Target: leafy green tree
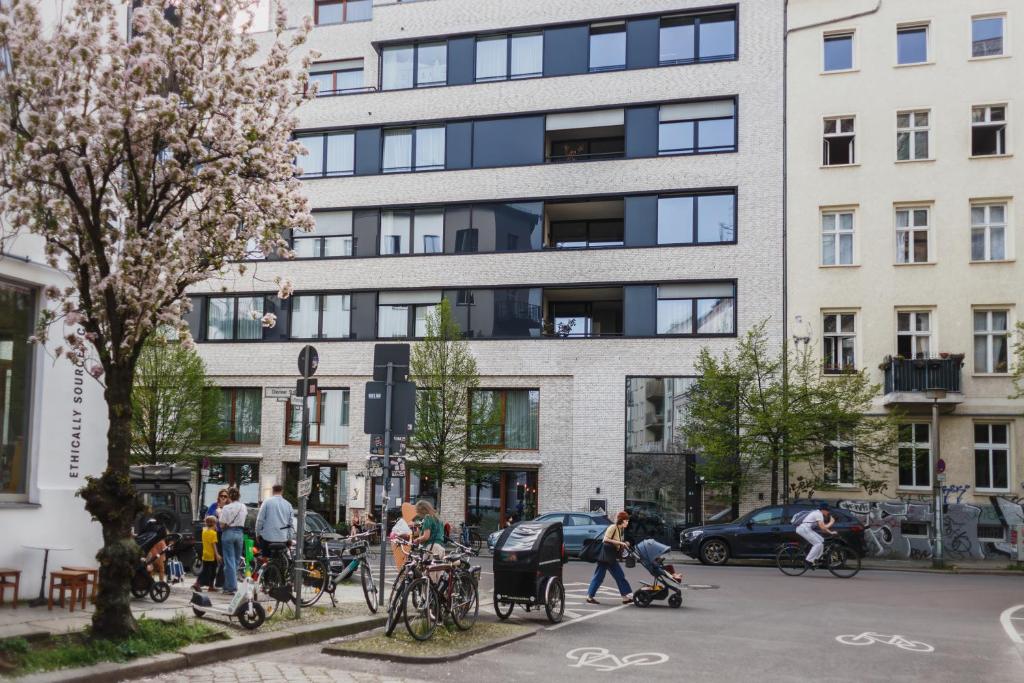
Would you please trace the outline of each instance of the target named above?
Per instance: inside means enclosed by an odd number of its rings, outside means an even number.
[[[1013,349],[1013,372],[1014,392],[1009,398],[1024,398],[1024,322],[1018,322],[1016,326],[1016,331]]]
[[[162,342],[159,337],[153,337],[144,345],[137,364],[131,396],[132,410],[131,460],[135,464],[194,464],[203,458],[222,452],[227,433],[222,418],[220,390],[207,380],[205,364],[197,352],[176,342]]]
[[[494,450],[486,447],[495,430],[500,428],[498,408],[477,402],[471,411],[470,400],[480,382],[476,360],[453,317],[449,301],[444,298],[435,311],[428,315],[426,336],[412,346],[410,361],[410,376],[417,384],[417,408],[415,429],[408,442],[408,462],[410,467],[422,473],[431,473],[436,483],[438,508],[444,484],[457,485],[465,483],[468,471],[494,468],[498,459]]]
[[[872,402],[881,389],[870,381],[866,371],[824,375],[819,359],[808,349],[795,353],[784,346],[780,353],[770,347],[763,322],[753,327],[740,341],[735,351],[715,357],[704,347],[695,366],[699,378],[691,388],[688,417],[681,430],[686,446],[699,453],[698,470],[709,482],[731,485],[735,505],[740,494],[756,479],[769,472],[771,504],[780,502],[780,469],[788,464],[802,466],[808,474],[797,480],[789,492],[808,495],[814,491],[836,488],[838,471],[868,493],[884,490],[886,470],[896,463],[897,422],[895,414],[871,414]],[[852,447],[852,463],[848,454]]]

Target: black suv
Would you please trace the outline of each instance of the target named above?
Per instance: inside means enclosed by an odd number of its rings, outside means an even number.
[[[140,516],[136,523],[137,530],[149,518],[154,518],[167,529],[168,533],[181,535],[180,551],[178,556],[186,568],[191,568],[194,562],[194,547],[195,541],[193,523],[192,500],[192,469],[173,465],[139,465],[130,467],[130,478],[137,494],[151,510],[150,514]]]
[[[818,501],[761,507],[743,515],[734,522],[693,527],[680,532],[680,551],[706,564],[723,566],[731,558],[752,558],[773,559],[780,545],[785,542],[801,542],[802,538],[796,534],[791,518],[799,512],[817,509]],[[833,529],[851,546],[863,555],[863,524],[849,513],[841,509],[832,508],[830,513],[837,518]]]

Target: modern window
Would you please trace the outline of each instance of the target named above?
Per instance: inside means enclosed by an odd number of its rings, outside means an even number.
[[[309,82],[317,86],[317,97],[351,93],[365,90],[364,85],[363,59],[355,59],[341,61],[314,63],[309,68]]]
[[[549,244],[551,248],[563,249],[570,248],[598,248],[623,245],[624,227],[622,218],[615,219],[579,220],[551,222],[549,230]]]
[[[687,284],[659,285],[657,289],[656,329],[658,335],[729,335],[735,333],[735,289],[731,283],[700,283]]]
[[[301,155],[296,162],[304,178],[315,177],[352,175],[354,170],[354,132],[333,132],[325,134],[301,135],[296,138],[307,151],[307,155]]]
[[[315,0],[314,7],[314,21],[316,25],[343,23],[370,20],[372,16],[372,0]]]
[[[377,336],[382,339],[393,338],[421,338],[426,336],[428,316],[435,311],[442,297],[441,291],[416,291],[414,292],[381,292],[378,296],[378,315]]]
[[[223,388],[219,390],[218,411],[218,422],[223,433],[229,443],[244,444],[256,444],[260,442],[262,401],[260,388]]]
[[[262,338],[262,317],[264,313],[264,296],[248,297],[211,297],[207,299],[207,313],[206,340],[254,340]]]
[[[663,17],[660,24],[659,37],[659,64],[683,64],[734,59],[736,55],[736,25],[734,11],[707,15],[690,15]]]
[[[854,261],[854,213],[850,211],[826,211],[821,214],[822,238],[822,265],[852,265]]]
[[[971,152],[973,156],[988,156],[1003,155],[1007,153],[1007,122],[1005,105],[985,105],[972,107],[972,143]]]
[[[348,388],[321,389],[317,395],[309,397],[309,443],[315,445],[347,445],[349,441],[349,414],[350,392]],[[286,444],[301,444],[302,414],[302,402],[294,400],[289,402],[287,409]]]
[[[931,457],[930,424],[926,422],[902,424],[898,429],[898,487],[903,488],[930,488],[932,467]]]
[[[1008,438],[1009,428],[1008,424],[974,424],[975,486],[977,490],[1009,490],[1009,442]]]
[[[730,243],[736,241],[736,197],[734,193],[670,196],[662,196],[658,198],[658,244],[705,244]]]
[[[591,72],[624,69],[626,62],[626,29],[624,21],[604,24],[594,24],[590,26],[589,53],[589,68]]]
[[[824,72],[851,70],[853,67],[854,32],[843,32],[845,33],[829,34],[825,35],[823,41],[823,58]]]
[[[380,242],[379,249],[380,255],[442,253],[444,232],[444,209],[418,209],[414,210],[386,210],[381,212]]]
[[[346,339],[350,337],[351,302],[348,294],[305,294],[292,296],[290,300],[290,339]]]
[[[433,170],[443,169],[445,165],[445,128],[441,126],[425,126],[416,128],[391,129],[383,131],[383,156],[382,169],[384,173]]]
[[[735,151],[736,147],[735,116],[735,102],[731,100],[715,100],[711,101],[663,105],[659,109],[659,154],[664,155]]]
[[[974,341],[974,373],[979,374],[1003,374],[1009,372],[1008,361],[1009,331],[1009,311],[1005,309],[989,310],[981,310],[976,309],[973,313]]]
[[[856,336],[855,329],[855,313],[825,313],[823,317],[823,372],[827,374],[838,374],[844,372],[856,370],[855,347]]]
[[[901,264],[927,263],[929,259],[929,239],[930,209],[926,207],[898,208],[895,213],[896,233],[896,263]]]
[[[685,452],[686,446],[681,433],[687,417],[689,405],[688,393],[697,379],[690,377],[668,377],[649,376],[645,377],[629,377],[626,381],[626,454],[676,454]]]
[[[292,237],[292,248],[297,258],[324,258],[353,256],[352,211],[313,212],[314,228],[311,232],[294,231]]]
[[[930,357],[932,345],[931,311],[902,311],[897,313],[897,354],[908,359],[926,359]]]
[[[480,389],[472,391],[470,398],[471,435],[475,445],[485,447],[508,450],[537,450],[539,446],[539,389]]]
[[[855,486],[854,451],[852,443],[842,441],[832,441],[825,449],[823,464],[824,482],[836,486]]]
[[[10,282],[0,280],[0,500],[9,501],[24,500],[28,492],[30,454],[30,431],[29,426],[33,376],[33,360],[37,347],[26,342],[32,334],[36,320],[36,291]]]
[[[972,17],[972,57],[986,57],[1004,55],[1005,15],[997,15],[995,16]]]
[[[855,118],[851,116],[844,117],[826,117],[823,122],[823,166],[847,165],[855,163]]]
[[[387,90],[445,85],[447,81],[447,42],[441,41],[413,45],[389,46],[382,49],[381,89]]]
[[[930,159],[929,140],[929,110],[914,111],[901,112],[897,113],[897,159],[902,161]]]
[[[1007,259],[1006,231],[1007,221],[1007,203],[994,203],[992,204],[972,204],[971,209],[971,260],[976,261],[995,261]]]
[[[904,26],[897,28],[897,63],[901,65],[924,63],[928,61],[928,32],[929,28],[927,24],[922,25]]]
[[[543,33],[483,36],[478,37],[476,43],[476,64],[475,81],[480,82],[537,77],[543,75]]]

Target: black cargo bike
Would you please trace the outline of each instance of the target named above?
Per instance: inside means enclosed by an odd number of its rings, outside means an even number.
[[[563,566],[569,559],[564,550],[562,522],[522,522],[504,530],[495,544],[493,556],[494,590],[494,608],[498,617],[503,620],[510,616],[516,604],[528,611],[544,609],[547,617],[552,623],[559,623],[564,615],[565,593],[562,580]]]

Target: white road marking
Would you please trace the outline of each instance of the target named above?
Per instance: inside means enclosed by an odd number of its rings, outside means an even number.
[[[604,648],[590,647],[581,647],[568,652],[566,656],[570,659],[575,659],[577,662],[568,666],[579,668],[589,666],[602,671],[614,671],[630,665],[657,665],[668,661],[669,656],[662,653],[650,652],[625,655],[621,659]]]
[[[629,606],[629,604],[624,604],[604,610],[600,610],[577,618],[570,621],[562,622],[546,628],[545,630],[556,630],[565,626],[578,623],[595,617],[614,612]]]
[[[1011,619],[1024,619],[1024,614],[1020,617],[1013,617],[1012,615],[1019,610],[1024,610],[1024,605],[1018,605],[1008,608],[1001,613],[1000,618],[1000,622],[1004,630],[1011,641],[1019,645],[1024,645],[1024,638],[1016,630],[1011,622]]]
[[[934,652],[934,647],[924,642],[909,640],[900,635],[886,635],[873,632],[864,632],[858,635],[836,635],[835,640],[842,644],[854,646],[869,645],[876,643],[893,646],[908,651],[928,653]]]

